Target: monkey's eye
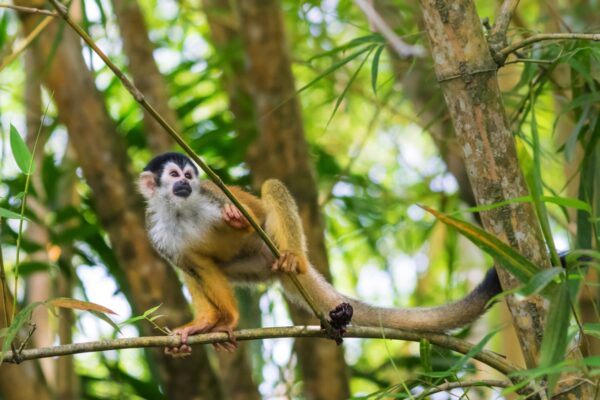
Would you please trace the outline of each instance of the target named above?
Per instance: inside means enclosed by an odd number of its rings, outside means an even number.
[[[192,174],[188,172],[184,174],[185,178],[190,179],[192,179]]]
[[[170,176],[175,177],[179,177],[179,173],[176,171],[171,171],[170,174]]]

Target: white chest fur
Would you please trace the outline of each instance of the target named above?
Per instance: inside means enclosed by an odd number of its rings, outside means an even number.
[[[195,194],[186,199],[173,199],[176,201],[166,201],[162,199],[152,200],[148,203],[147,218],[149,236],[154,246],[161,254],[175,264],[189,247],[201,243],[210,235],[215,226],[221,222],[221,208],[213,199],[197,194]]]

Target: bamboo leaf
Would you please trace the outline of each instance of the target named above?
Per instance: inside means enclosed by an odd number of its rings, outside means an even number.
[[[150,315],[157,311],[162,305],[162,303],[145,311],[142,316],[143,318],[147,318]]]
[[[20,135],[15,127],[11,123],[10,128],[10,143],[13,156],[17,165],[23,174],[29,175],[34,172],[32,156],[26,144]]]
[[[102,313],[109,314],[117,315],[115,312],[101,305],[94,303],[75,299],[62,297],[60,298],[53,299],[45,302],[46,305],[50,306],[88,311],[94,311]]]
[[[369,51],[365,57],[361,62],[356,70],[353,74],[345,87],[340,95],[337,99],[332,113],[327,122],[326,126],[328,126],[335,115],[338,109],[348,90],[354,81],[356,77],[364,65],[366,61],[369,57],[375,46],[371,46]]]
[[[379,66],[380,57],[385,47],[386,46],[382,45],[377,48],[373,57],[371,69],[371,81],[373,92],[376,96],[377,92],[377,80],[378,76]]]
[[[426,339],[420,339],[420,360],[422,368],[424,373],[427,374],[433,372],[431,357],[431,346],[430,342]],[[426,374],[426,379],[430,383],[430,378],[429,380]]]
[[[434,216],[443,223],[456,229],[476,245],[496,259],[500,263],[522,282],[526,283],[540,270],[537,266],[511,247],[497,238],[474,225],[443,214],[426,206],[421,205],[421,207]]]
[[[110,318],[103,312],[99,312],[95,310],[91,309],[87,310],[98,318],[106,322],[118,332],[121,333],[119,326]]]
[[[20,219],[22,218],[20,214],[14,212],[4,208],[0,207],[0,216],[1,218],[10,219]],[[28,220],[27,218],[23,217],[23,219]]]
[[[535,100],[532,93],[531,100],[532,105],[531,110],[531,121],[533,148],[533,164],[532,173],[528,177],[529,185],[531,189],[533,203],[544,238],[549,250],[553,265],[560,265],[560,261],[553,239],[551,228],[549,223],[547,210],[545,204],[542,200],[543,192],[543,179],[541,175],[541,155],[542,151],[540,143],[536,116],[535,111]]]
[[[365,46],[347,57],[334,64],[328,68],[322,73],[308,83],[297,90],[296,94],[299,94],[322,79],[324,77],[348,63],[362,54],[372,49],[372,46]]]
[[[570,303],[568,286],[565,282],[558,286],[552,296],[540,352],[540,359],[539,364],[541,368],[550,368],[564,359],[567,346],[567,340],[570,317]],[[549,397],[551,397],[551,393],[560,373],[559,371],[552,371],[548,376],[548,385]]]
[[[28,305],[19,312],[15,316],[11,324],[8,328],[4,337],[4,339],[0,359],[0,366],[5,355],[11,346],[22,326],[30,319],[32,311],[38,306],[43,303],[39,302],[33,302]]]
[[[560,267],[551,267],[538,272],[532,277],[526,285],[517,290],[517,294],[518,293],[524,296],[529,296],[540,292],[553,282],[555,278],[565,272],[564,268]]]

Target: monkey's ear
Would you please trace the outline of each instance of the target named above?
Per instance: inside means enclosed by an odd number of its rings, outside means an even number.
[[[154,194],[156,187],[156,183],[155,178],[153,173],[149,171],[145,171],[140,174],[139,178],[138,183],[139,190],[146,200],[147,199],[151,198]]]

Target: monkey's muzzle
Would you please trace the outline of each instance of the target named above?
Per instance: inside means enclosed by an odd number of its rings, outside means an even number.
[[[173,185],[173,194],[176,196],[186,198],[191,194],[192,190],[191,186],[190,185],[187,181],[182,180],[177,182]]]

